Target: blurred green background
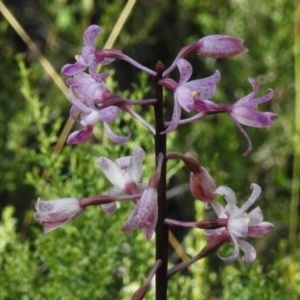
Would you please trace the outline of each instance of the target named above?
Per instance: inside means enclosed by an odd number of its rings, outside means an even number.
[[[251,194],[250,185],[253,181],[262,187],[263,192],[257,203],[262,209],[266,220],[275,223],[275,229],[263,238],[251,241],[257,250],[258,258],[251,266],[244,266],[240,259],[232,264],[225,264],[215,255],[196,263],[188,270],[174,276],[169,283],[169,299],[300,299],[300,256],[297,218],[299,146],[295,129],[295,85],[294,28],[295,2],[280,0],[255,1],[251,0],[200,1],[192,0],[149,0],[135,2],[114,46],[152,70],[159,59],[168,67],[182,47],[206,35],[222,33],[242,37],[249,52],[231,59],[211,59],[193,56],[188,57],[194,68],[193,79],[211,75],[218,68],[222,76],[214,102],[232,103],[253,91],[247,77],[255,78],[260,84],[259,95],[264,95],[270,87],[275,91],[274,100],[259,106],[259,110],[276,112],[279,116],[270,129],[245,128],[253,143],[253,152],[247,157],[241,156],[247,148],[247,142],[227,115],[211,116],[192,124],[184,126],[168,136],[168,150],[192,154],[206,167],[219,185],[225,185],[234,189],[241,204]],[[132,132],[131,141],[124,145],[115,145],[104,136],[100,124],[94,137],[85,145],[65,146],[59,154],[54,153],[54,149],[68,116],[70,104],[64,95],[41,65],[41,61],[13,29],[10,20],[0,15],[1,82],[0,137],[0,299],[10,300],[21,299],[128,299],[144,281],[154,261],[154,239],[146,244],[141,229],[125,235],[120,230],[132,207],[127,203],[122,203],[114,215],[108,216],[99,208],[93,207],[73,222],[43,237],[41,226],[33,218],[35,198],[52,199],[67,197],[82,197],[106,191],[112,187],[95,163],[98,156],[107,156],[113,159],[130,154],[138,144],[146,150],[143,181],[147,182],[154,169],[153,142],[145,128],[123,112],[113,128],[118,134],[125,134],[128,127]],[[97,41],[97,49],[102,48],[125,6],[127,1],[10,0],[4,3],[42,53],[58,73],[64,64],[73,62],[82,45],[82,34],[89,24],[99,24],[103,30]],[[201,203],[195,201],[188,190],[189,172],[180,164],[172,161],[169,165],[169,188],[172,192],[168,200],[168,217],[189,221],[198,220],[206,216]],[[153,97],[153,80],[125,62],[116,61],[102,70],[110,70],[112,75],[107,83],[114,92],[132,99]],[[186,230],[171,228],[189,257],[197,254],[206,242],[201,230]],[[171,93],[166,93],[166,117],[170,119],[173,100]],[[177,252],[170,246],[170,266],[180,262]],[[139,110],[148,121],[153,121],[152,110]],[[228,255],[233,248],[223,246],[221,255]],[[147,293],[146,299],[154,299],[153,289]],[[178,72],[174,71],[171,75],[178,80]]]

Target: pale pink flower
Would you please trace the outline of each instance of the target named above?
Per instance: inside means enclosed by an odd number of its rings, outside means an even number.
[[[223,195],[227,202],[225,209],[222,205],[215,201],[210,202],[218,217],[222,219],[229,219],[226,227],[215,229],[209,229],[204,231],[207,238],[211,241],[224,234],[229,233],[230,237],[227,242],[234,242],[234,252],[228,257],[226,258],[218,256],[225,262],[231,262],[237,259],[240,249],[245,253],[242,259],[244,263],[248,264],[253,262],[256,257],[256,252],[253,246],[249,243],[241,239],[243,238],[250,237],[261,237],[274,228],[274,224],[263,221],[263,215],[261,210],[258,206],[248,213],[246,211],[257,199],[261,192],[261,188],[256,184],[252,184],[251,187],[253,190],[252,194],[248,200],[239,208],[236,204],[236,197],[234,192],[230,188],[223,186],[216,189],[215,193]]]

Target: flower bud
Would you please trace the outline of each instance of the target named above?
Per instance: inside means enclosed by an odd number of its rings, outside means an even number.
[[[216,188],[216,185],[214,180],[207,171],[204,167],[200,167],[199,171],[195,172],[191,172],[190,177],[190,186],[191,192],[192,194],[195,198],[204,202],[208,202],[214,200],[215,196],[214,192]]]
[[[59,199],[55,200],[43,201],[39,198],[37,201],[35,208],[36,208],[36,212],[34,216],[35,219],[39,220],[41,224],[46,226],[44,230],[44,234],[45,234],[69,222],[75,218],[86,209],[80,205],[80,200],[75,198],[67,198]]]
[[[248,49],[243,46],[243,39],[236,37],[224,35],[211,35],[200,39],[197,43],[198,45],[197,54],[208,57],[221,58],[226,58],[234,56],[248,51]]]

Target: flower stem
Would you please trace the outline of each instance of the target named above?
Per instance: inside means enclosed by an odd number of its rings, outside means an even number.
[[[155,151],[157,160],[160,153],[162,153],[164,158],[162,164],[160,181],[157,189],[158,195],[158,219],[156,229],[156,260],[161,260],[162,264],[156,274],[156,300],[167,300],[167,283],[168,279],[167,276],[168,254],[168,227],[164,223],[166,216],[166,145],[166,135],[161,135],[160,132],[164,132],[165,128],[163,113],[163,89],[157,82],[162,78],[162,74],[165,68],[161,62],[158,62],[155,70],[158,74],[155,78],[155,96],[158,102],[154,104],[155,122],[156,135],[155,136]]]

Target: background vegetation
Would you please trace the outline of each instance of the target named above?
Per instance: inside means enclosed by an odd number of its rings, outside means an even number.
[[[253,265],[245,266],[239,261],[226,265],[214,255],[194,265],[187,271],[173,277],[169,285],[169,299],[298,299],[300,295],[300,258],[298,226],[288,222],[299,219],[297,205],[291,211],[292,185],[298,187],[298,179],[295,174],[295,164],[298,160],[294,127],[295,119],[294,31],[293,26],[295,8],[294,3],[281,0],[256,1],[252,0],[200,1],[192,0],[136,1],[113,46],[152,69],[159,59],[168,66],[181,48],[205,35],[221,33],[243,37],[250,52],[235,58],[224,60],[206,59],[192,56],[188,58],[194,68],[193,78],[208,76],[218,69],[222,75],[214,101],[232,103],[252,91],[247,77],[256,78],[260,84],[260,95],[266,94],[268,88],[274,88],[275,96],[271,102],[260,106],[260,110],[276,112],[279,117],[270,129],[245,128],[253,142],[253,153],[246,157],[242,156],[247,147],[246,141],[230,119],[225,115],[212,116],[191,125],[180,127],[178,131],[169,135],[169,150],[192,153],[208,169],[219,185],[229,186],[236,191],[239,201],[245,200],[250,193],[250,183],[255,182],[262,186],[263,192],[258,204],[262,208],[266,220],[275,223],[275,230],[262,239],[253,241],[259,257]],[[146,244],[141,230],[126,234],[119,233],[131,207],[123,203],[115,214],[107,217],[100,208],[89,209],[72,223],[43,237],[40,225],[32,219],[34,211],[33,206],[36,198],[49,199],[85,196],[103,192],[111,187],[94,161],[101,155],[115,158],[129,154],[139,144],[147,151],[143,177],[145,183],[153,170],[154,156],[152,152],[153,142],[147,131],[124,113],[113,129],[121,133],[129,127],[133,134],[130,142],[124,145],[115,145],[104,137],[100,125],[94,138],[84,145],[63,147],[59,154],[54,149],[68,117],[70,103],[41,65],[41,61],[15,31],[9,19],[2,17],[0,21],[1,80],[0,141],[0,211],[0,299],[128,299],[143,282],[154,260],[154,240]],[[85,28],[91,24],[98,24],[104,29],[97,41],[98,49],[102,48],[125,6],[126,1],[60,0],[3,1],[32,40],[58,73],[64,64],[73,61],[82,44],[81,39]],[[176,188],[176,197],[171,195],[168,202],[169,217],[190,221],[203,218],[202,204],[194,201],[187,188],[188,171],[179,164],[169,164],[169,190]],[[113,91],[134,99],[153,96],[151,79],[126,63],[117,61],[108,66],[114,68],[113,79],[107,83]],[[196,254],[203,247],[205,240],[200,230],[172,230],[189,257]],[[177,252],[170,246],[170,265],[180,262]],[[172,94],[165,94],[171,109],[165,114],[171,116]],[[150,110],[145,117],[150,121],[154,118]],[[153,291],[149,291],[145,299],[153,299]],[[222,251],[226,252],[232,249],[224,247]]]

